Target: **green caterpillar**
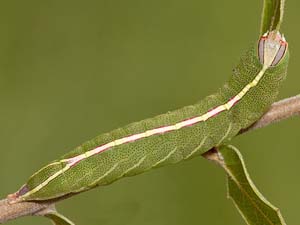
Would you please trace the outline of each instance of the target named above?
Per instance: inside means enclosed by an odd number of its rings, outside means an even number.
[[[247,127],[259,119],[275,100],[280,86],[286,75],[288,59],[288,45],[283,36],[277,30],[265,34],[260,38],[257,45],[247,51],[236,68],[231,78],[216,94],[208,96],[196,104],[148,119],[137,122],[101,135],[83,144],[61,158],[47,165],[31,176],[27,183],[18,191],[10,196],[11,201],[42,200],[52,199],[75,193],[82,192],[100,185],[107,185],[120,178],[135,175],[157,167],[175,163],[197,156],[220,144],[228,141],[242,129]]]

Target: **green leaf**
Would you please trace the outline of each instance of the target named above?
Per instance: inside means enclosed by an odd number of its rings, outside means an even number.
[[[283,19],[283,15],[284,11],[285,0],[264,0],[264,4],[263,8],[261,26],[261,34],[266,33],[264,32],[275,30],[279,30]]]
[[[235,147],[231,146],[222,146],[217,149],[210,150],[208,153],[204,154],[204,158],[205,157],[216,162],[224,168],[227,173],[228,191],[228,197],[232,199],[235,205],[247,224],[252,225],[286,225],[286,224],[278,208],[274,206],[269,202],[265,198],[258,190],[255,186],[250,177],[247,171],[241,154]]]
[[[43,216],[48,218],[52,221],[54,225],[75,225],[74,223],[64,216],[62,214],[58,213],[56,209],[54,204],[52,204],[48,206],[48,207],[37,213],[35,215],[39,216]]]
[[[56,211],[51,211],[53,212],[48,212],[50,213],[43,215],[46,217],[51,219],[54,225],[75,225],[74,223],[67,218],[65,217],[61,214]]]

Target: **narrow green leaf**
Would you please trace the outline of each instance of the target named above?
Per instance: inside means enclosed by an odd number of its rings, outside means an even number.
[[[255,186],[250,177],[247,171],[241,154],[235,147],[231,146],[221,146],[220,148],[212,150],[208,153],[204,154],[204,158],[205,157],[216,162],[224,168],[227,173],[228,191],[228,197],[232,199],[235,205],[247,224],[252,225],[286,225],[282,216],[278,208],[274,206],[264,198],[264,197],[258,190]]]
[[[56,209],[54,204],[51,205],[43,210],[35,214],[35,215],[39,216],[43,216],[48,218],[52,221],[54,225],[75,225],[74,223],[64,216],[62,214],[58,213]]]
[[[50,213],[43,215],[46,217],[52,220],[53,224],[56,225],[75,225],[74,223],[67,218],[65,217],[61,214],[56,211],[51,211],[53,212],[48,212]]]
[[[275,30],[279,30],[283,19],[283,15],[284,11],[285,0],[264,0],[264,4],[263,8],[261,26],[261,34],[266,33],[264,32]]]

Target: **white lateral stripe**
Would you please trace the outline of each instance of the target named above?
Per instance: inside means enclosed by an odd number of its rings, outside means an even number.
[[[105,178],[115,170],[119,164],[120,163],[117,163],[113,166],[106,172],[94,182],[93,183],[91,186],[92,186],[98,183],[103,179]]]
[[[230,122],[230,123],[227,130],[225,134],[218,143],[217,146],[218,146],[227,138],[229,134],[232,129],[232,122]]]
[[[207,138],[207,136],[205,136],[202,140],[200,144],[189,154],[184,158],[187,159],[190,157],[203,146]]]
[[[201,121],[199,117],[197,117],[187,120],[177,123],[176,129],[178,130],[179,129],[183,127],[190,126]]]
[[[147,155],[146,155],[140,159],[137,163],[128,169],[121,175],[119,176],[122,177],[130,172],[142,164],[147,157]]]
[[[176,152],[177,148],[176,146],[172,151],[168,153],[165,157],[160,160],[153,165],[151,166],[153,167],[157,166],[165,161],[169,158]]]

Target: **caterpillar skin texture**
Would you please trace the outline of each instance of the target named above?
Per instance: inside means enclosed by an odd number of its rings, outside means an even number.
[[[148,119],[133,123],[126,126],[101,135],[83,144],[61,158],[49,164],[30,177],[27,183],[17,192],[13,195],[16,201],[37,200],[44,200],[56,198],[90,189],[100,185],[107,185],[123,177],[135,175],[157,167],[176,163],[197,156],[222,143],[227,142],[242,129],[247,127],[259,119],[275,100],[280,86],[286,75],[288,56],[287,44],[284,39],[279,33],[271,32],[262,37],[257,45],[251,48],[243,55],[232,76],[228,82],[214,94],[207,97],[195,104]],[[276,42],[277,52],[268,51],[273,42]],[[268,46],[269,38],[272,43]],[[269,58],[273,53],[272,60]]]

